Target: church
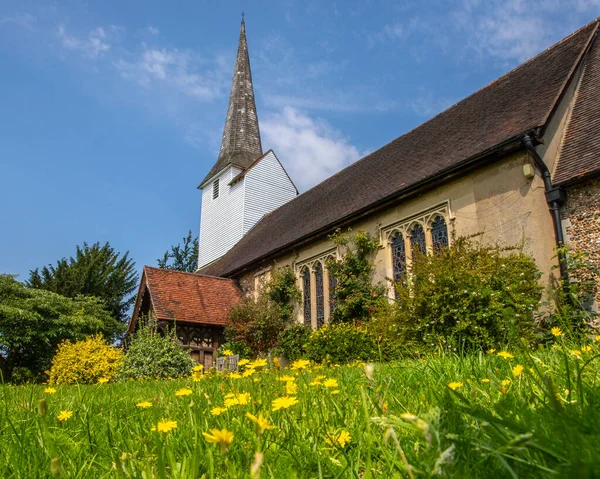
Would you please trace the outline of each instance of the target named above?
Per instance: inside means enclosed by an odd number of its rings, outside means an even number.
[[[431,252],[452,242],[452,233],[461,236],[482,233],[484,239],[512,246],[524,240],[526,251],[533,256],[546,282],[560,264],[555,255],[556,246],[566,244],[587,254],[600,269],[600,21],[597,19],[448,109],[301,194],[273,150],[263,151],[244,23],[242,19],[229,103],[218,160],[198,185],[202,195],[198,271],[190,274],[145,266],[128,331],[135,331],[139,316],[153,312],[161,329],[176,321],[178,338],[196,360],[210,367],[223,338],[229,308],[246,296],[255,296],[275,268],[292,267],[303,299],[296,312],[298,321],[316,328],[327,323],[334,305],[334,282],[327,272],[326,262],[342,254],[327,237],[339,228],[368,232],[379,240],[374,281],[388,284],[393,299],[392,279],[398,280],[407,272],[414,247]]]

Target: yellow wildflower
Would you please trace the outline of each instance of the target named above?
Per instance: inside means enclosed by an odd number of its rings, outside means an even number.
[[[227,411],[227,408],[225,407],[216,407],[210,410],[211,414],[217,416]]]
[[[236,396],[237,400],[240,405],[247,405],[250,399],[250,393],[241,393]]]
[[[157,424],[157,425],[152,427],[151,430],[154,431],[163,432],[165,433],[177,428],[177,423],[178,422],[169,420],[163,419],[161,419]]]
[[[510,353],[506,351],[502,351],[498,353],[497,354],[497,355],[505,359],[510,359],[515,357]]]
[[[334,388],[338,387],[338,383],[337,380],[333,379],[328,379],[323,382],[323,386],[324,386],[328,388]]]
[[[563,334],[562,330],[558,327],[553,327],[551,330],[551,334],[556,337],[559,337],[563,335]]]
[[[229,350],[230,349],[226,349],[221,353],[225,356],[232,356],[234,355],[233,351]]]
[[[192,374],[192,380],[195,382],[201,381],[202,380],[204,376],[202,372],[203,371],[194,371]]]
[[[206,440],[211,443],[220,445],[222,451],[226,450],[232,442],[234,437],[233,433],[224,428],[222,430],[214,429],[210,429],[208,433],[202,433]]]
[[[101,377],[103,378],[98,379],[98,384],[104,384],[109,382],[109,378],[105,377]]]
[[[258,368],[263,367],[267,365],[267,360],[265,359],[256,359],[249,364],[249,367],[254,368]]]
[[[581,349],[582,352],[587,353],[592,351],[592,347],[590,346],[582,346]]]
[[[203,371],[204,367],[202,364],[197,364],[197,365],[193,367],[192,371],[196,372],[200,372]]]
[[[191,389],[187,388],[182,388],[175,392],[175,395],[179,397],[182,396],[186,396],[191,395],[193,391]]]
[[[292,365],[292,369],[294,370],[298,370],[305,369],[310,366],[310,361],[301,359],[300,360],[296,360]]]
[[[242,375],[238,372],[231,372],[229,375],[230,378],[234,379],[238,379],[242,378]]]
[[[247,368],[246,368],[244,372],[242,373],[242,377],[244,378],[252,376],[255,372],[256,372],[254,368],[249,368],[251,367]]]
[[[450,382],[447,386],[453,390],[455,390],[463,386],[463,383],[459,382]]]
[[[483,383],[489,383],[490,381],[490,379],[486,378],[482,378],[481,381]]]
[[[520,365],[516,365],[512,370],[513,375],[516,377],[520,376],[522,373],[524,369],[524,366]]]
[[[136,404],[136,408],[137,407],[144,409],[149,408],[152,406],[152,403],[148,401],[143,401],[141,402]]]
[[[510,379],[506,379],[501,382],[501,384],[504,388],[505,387],[509,385],[510,385],[511,381]]]
[[[331,393],[332,395],[336,395],[340,393],[340,390],[332,390]]]
[[[600,335],[596,335],[595,338],[594,338],[596,342],[600,342]]]
[[[250,360],[243,358],[245,359],[240,359],[238,362],[238,366],[244,366],[250,363]]]
[[[286,375],[282,376],[277,378],[278,381],[286,382],[295,381],[296,379],[294,376]]]
[[[491,355],[497,350],[495,349],[491,348],[493,349],[489,349],[487,352],[487,354]]]
[[[579,350],[570,350],[569,352],[577,356],[580,356],[581,355],[581,351]]]
[[[329,445],[334,446],[338,446],[344,448],[347,444],[351,442],[351,436],[347,431],[343,430],[338,434],[334,434],[327,438],[326,437],[326,441]]]
[[[54,394],[56,393],[56,389],[51,387],[48,387],[44,389],[44,393],[49,394]]]
[[[233,407],[231,406],[239,405],[239,400],[235,397],[231,398],[226,398],[224,402],[225,406],[228,408]]]
[[[273,359],[273,363],[276,367],[280,367],[280,362],[278,357],[274,357]]]
[[[292,395],[297,393],[298,388],[295,382],[294,382],[291,381],[286,383],[286,394],[288,395]]]
[[[72,417],[73,412],[68,410],[64,410],[60,412],[60,413],[57,417],[58,421],[61,422],[65,421],[71,417]]]
[[[248,412],[247,411],[246,416],[258,426],[259,432],[261,434],[266,430],[275,428],[275,426],[270,424],[269,420],[263,416],[260,412],[258,417],[257,417]]]
[[[298,403],[298,401],[296,397],[290,396],[284,396],[273,400],[272,405],[272,410],[275,411],[282,409],[286,409]]]

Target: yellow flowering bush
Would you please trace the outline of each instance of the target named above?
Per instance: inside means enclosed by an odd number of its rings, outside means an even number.
[[[108,344],[101,335],[90,336],[82,341],[78,341],[73,343],[67,340],[58,346],[58,350],[52,361],[49,373],[49,384],[68,384],[83,383],[92,384],[106,379],[111,380],[115,378],[117,368],[123,360],[123,351]]]

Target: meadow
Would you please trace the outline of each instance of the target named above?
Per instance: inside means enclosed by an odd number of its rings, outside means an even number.
[[[244,364],[240,372],[220,374],[196,371],[191,379],[173,381],[105,383],[84,386],[10,385],[1,386],[0,429],[0,478],[68,477],[73,478],[268,478],[517,477],[598,477],[600,473],[600,400],[598,355],[600,343],[594,342],[575,348],[562,344],[540,351],[497,350],[462,356],[440,352],[427,357],[373,365],[320,366],[301,361],[283,370],[267,365],[265,360]]]

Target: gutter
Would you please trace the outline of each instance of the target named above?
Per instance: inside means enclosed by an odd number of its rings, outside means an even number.
[[[545,196],[553,222],[554,233],[556,244],[558,249],[557,254],[559,261],[560,276],[565,284],[568,279],[568,274],[566,268],[566,260],[564,252],[561,250],[564,245],[564,237],[561,224],[560,211],[560,206],[564,203],[566,198],[564,191],[559,187],[553,186],[552,181],[551,174],[547,166],[535,148],[534,141],[538,144],[542,143],[533,134],[525,134],[522,140],[524,146],[533,159],[535,164],[541,172],[542,179],[544,183]]]

